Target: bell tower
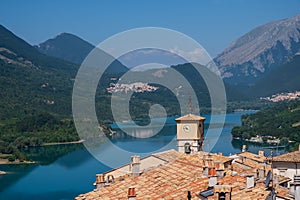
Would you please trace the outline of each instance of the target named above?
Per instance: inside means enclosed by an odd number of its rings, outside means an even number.
[[[176,119],[177,127],[177,143],[178,151],[180,152],[187,153],[187,154],[196,152],[201,151],[203,151],[204,133],[204,124],[205,118],[203,117],[192,114],[187,114],[187,115],[180,117]]]

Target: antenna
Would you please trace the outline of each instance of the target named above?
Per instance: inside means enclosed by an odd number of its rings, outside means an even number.
[[[192,102],[191,94],[189,92],[188,94],[188,111],[191,113],[193,113],[193,109]]]
[[[274,181],[273,168],[273,152],[271,149],[271,174],[272,186],[272,190],[274,187]]]

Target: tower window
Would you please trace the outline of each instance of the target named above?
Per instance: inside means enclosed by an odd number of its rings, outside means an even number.
[[[185,143],[184,148],[186,154],[190,154],[191,152],[191,145],[189,143]]]

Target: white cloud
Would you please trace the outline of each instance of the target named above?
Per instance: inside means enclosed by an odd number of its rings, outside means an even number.
[[[170,49],[170,51],[171,53],[176,54],[186,59],[187,61],[192,62],[198,63],[204,65],[205,65],[212,60],[211,59],[210,57],[204,49],[198,48],[193,49],[195,50],[189,51],[184,51],[176,47],[172,49]]]

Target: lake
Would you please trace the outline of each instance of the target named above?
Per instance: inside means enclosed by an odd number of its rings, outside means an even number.
[[[0,176],[0,199],[18,200],[27,199],[36,200],[59,199],[72,199],[81,193],[85,193],[94,189],[93,184],[95,180],[95,174],[104,172],[109,170],[110,168],[97,160],[84,148],[83,144],[72,144],[68,145],[63,145],[49,146],[27,149],[29,157],[39,162],[37,164],[19,165],[0,165],[0,170],[7,171],[9,174]],[[174,117],[168,118],[165,127],[156,135],[149,138],[136,138],[125,134],[117,128],[116,124],[110,125],[117,131],[110,141],[119,148],[139,154],[145,155],[149,152],[155,151],[164,147],[176,149],[176,126]],[[212,152],[221,152],[225,155],[228,155],[240,152],[242,144],[247,144],[249,151],[256,153],[262,148],[262,146],[235,140],[232,140],[231,131],[232,127],[241,124],[240,116],[244,114],[253,112],[255,111],[245,111],[227,114],[225,124],[219,139],[215,146],[213,147]],[[130,162],[130,157],[125,157],[114,155],[110,155],[111,142],[107,142],[101,147],[111,159],[118,160],[119,164],[124,164]],[[141,128],[141,130],[135,130],[135,134],[152,134],[151,130],[146,130]],[[129,132],[130,130],[130,123],[126,122],[120,125]],[[274,155],[285,153],[284,149],[274,150]],[[206,114],[206,127],[209,122],[210,116]],[[267,155],[270,154],[270,149],[264,149]],[[217,130],[221,127],[213,127]],[[157,127],[152,127],[154,131]]]

